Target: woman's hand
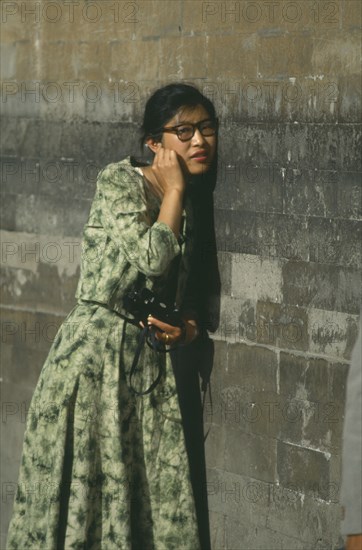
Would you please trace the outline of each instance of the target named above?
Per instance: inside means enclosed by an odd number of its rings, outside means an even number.
[[[156,181],[155,181],[154,186],[156,193],[162,198],[165,193],[172,190],[176,190],[183,194],[185,189],[186,183],[182,169],[176,152],[171,149],[164,149],[160,143],[158,150],[156,152],[151,169]]]
[[[179,327],[167,324],[149,315],[148,320],[148,326],[154,326],[162,330],[156,330],[155,337],[162,342],[167,345],[174,345],[180,342],[186,345],[195,339],[198,334],[198,330],[197,328],[196,321],[184,319],[186,331],[185,338],[184,335],[184,331]],[[139,324],[144,328],[144,325],[141,321]],[[165,334],[169,335],[166,341]]]

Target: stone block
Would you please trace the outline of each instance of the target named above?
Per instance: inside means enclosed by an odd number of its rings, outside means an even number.
[[[224,457],[225,449],[225,441],[226,431],[225,426],[221,426],[206,423],[204,426],[205,440],[205,449],[206,463],[208,468],[217,468],[221,470],[225,469],[225,461]],[[207,412],[209,411],[204,409],[204,419],[208,420]]]
[[[39,71],[39,65],[37,59],[36,50],[34,46],[34,38],[29,40],[25,39],[22,39],[16,42],[16,68],[15,79],[19,82],[23,82],[41,79],[41,75]]]
[[[48,353],[56,334],[64,320],[65,315],[60,315],[48,313],[6,309],[2,309],[1,313],[2,317],[2,342],[4,346],[9,346],[21,349],[32,350],[39,354]]]
[[[210,527],[211,547],[214,548],[224,548],[223,544],[224,542],[224,529],[225,519],[223,514],[211,512],[209,514]]]
[[[277,455],[276,448],[276,440],[274,439],[252,434],[246,434],[236,427],[228,426],[225,439],[225,468],[227,471],[252,477],[257,480],[272,482],[276,481],[276,459]]]
[[[339,169],[344,172],[362,172],[362,131],[359,124],[339,124],[337,129],[338,133],[338,144],[337,157]]]
[[[310,400],[319,400],[328,401],[326,390],[328,386],[328,364],[326,360],[319,360],[319,364],[323,371],[325,378],[321,387],[314,388],[314,386],[306,386],[305,376],[308,369],[308,359],[304,356],[290,354],[292,353],[280,352],[280,380],[279,385],[281,395],[287,396],[289,399]]]
[[[258,213],[256,217],[257,237],[258,254],[263,258],[281,258],[299,260],[307,260],[309,256],[308,243],[308,228],[306,220],[302,218],[283,214]],[[273,231],[270,231],[270,227],[273,227]]]
[[[314,41],[312,53],[312,59],[311,74],[321,74],[334,76],[343,75],[352,75],[360,73],[360,62],[358,53],[361,43],[359,30],[350,31],[347,37],[345,31],[337,31],[334,29],[324,33],[322,31]]]
[[[72,200],[92,200],[95,195],[97,175],[101,169],[100,164],[92,160],[81,160],[61,158],[37,159],[27,159],[19,168],[19,172],[23,172],[27,184],[30,188],[28,193],[31,194],[32,190],[31,184],[35,185],[36,180],[38,183],[38,194],[51,197],[55,200],[59,200],[59,196],[68,197],[72,197]],[[26,188],[22,190],[28,195]],[[28,175],[24,172],[28,170]]]
[[[219,155],[218,164],[218,170],[217,185],[215,191],[215,208],[222,209],[233,210],[237,204],[239,209],[251,211],[253,210],[255,195],[255,179],[254,175],[250,170],[250,176],[247,171],[249,166],[244,167],[241,163],[230,160],[226,157],[221,159]]]
[[[231,427],[240,429],[243,433],[254,434],[269,437],[277,437],[279,427],[281,410],[280,403],[280,397],[276,392],[276,370],[273,366],[274,360],[268,356],[269,350],[259,348],[257,352],[241,353],[244,360],[248,357],[253,358],[253,362],[234,366],[232,358],[227,370],[225,365],[215,361],[214,372],[211,382],[211,398],[207,397],[204,406],[204,420],[209,428],[212,422],[223,427],[224,431]],[[243,346],[227,343],[229,350],[234,347],[241,351]],[[262,353],[258,357],[258,351]],[[239,360],[238,355],[235,362]]]
[[[8,527],[11,517],[15,495],[17,487],[19,468],[21,459],[22,447],[27,411],[29,410],[30,402],[35,387],[20,383],[18,379],[15,384],[6,384],[6,398],[4,394],[2,401],[2,416],[1,439],[2,457],[1,480],[3,494],[2,499],[1,529],[3,538],[7,532]]]
[[[220,130],[222,139],[220,139],[219,152],[224,164],[236,165],[240,172],[245,166],[246,177],[255,182],[256,187],[261,179],[259,172],[259,167],[269,167],[271,174],[270,178],[277,174],[276,170],[290,165],[298,160],[298,168],[310,167],[315,158],[313,125],[303,124],[287,124],[280,122],[269,122],[255,123],[251,121],[246,125],[245,120],[235,112],[227,119],[222,121]],[[243,147],[238,148],[234,146],[239,143],[243,143]]]
[[[286,547],[289,550],[306,550],[306,542],[295,537],[290,537],[283,534],[268,527],[262,526],[252,520],[240,522],[232,519],[226,518],[225,531],[225,538],[227,542],[225,548],[236,550],[279,550]]]
[[[32,39],[37,31],[37,23],[40,19],[39,17],[31,16],[31,13],[27,14],[27,6],[31,7],[36,2],[29,2],[21,4],[20,2],[2,4],[1,9],[2,22],[1,29],[1,43],[13,43],[23,39]]]
[[[206,2],[186,0],[182,28],[186,32],[206,33],[210,35],[221,35],[229,33],[271,34],[294,33],[307,30],[316,32],[322,28],[338,28],[340,22],[338,5],[334,2],[331,10],[327,11],[318,6],[306,4],[303,0],[298,0],[292,3],[285,0],[273,3],[263,2],[248,2],[216,1]]]
[[[240,34],[224,35],[221,40],[215,38],[208,41],[208,73],[207,71],[208,84],[215,84],[222,71],[225,93],[229,93],[230,97],[236,94],[236,99],[241,100],[240,91],[235,81],[245,80],[244,78],[255,80],[257,77],[257,66],[258,36],[247,34]]]
[[[301,169],[291,166],[286,169],[284,184],[284,213],[291,214],[311,216],[333,216],[337,215],[338,208],[337,193],[339,180],[341,176],[337,171],[312,169]]]
[[[284,162],[292,168],[301,170],[308,169],[315,169],[330,172],[361,172],[361,154],[360,150],[361,140],[361,134],[360,129],[357,125],[340,123],[328,126],[328,133],[323,125],[314,124],[306,125],[288,125],[285,127],[282,151],[280,156],[282,160],[282,167]]]
[[[345,390],[346,363],[330,362],[323,358],[309,358],[284,352],[280,352],[280,393],[292,399],[305,399],[314,402],[329,402],[336,399],[340,400],[342,404]]]
[[[8,383],[16,385],[19,380],[30,387],[35,387],[43,365],[47,356],[47,352],[44,350],[32,349],[25,346],[17,346],[12,348],[11,360],[5,367],[6,378]],[[53,339],[49,329],[49,333],[47,339]],[[19,415],[21,411],[21,404],[19,404]]]
[[[53,201],[46,197],[40,197],[35,195],[27,196],[18,194],[16,202],[15,226],[17,231],[21,232],[38,233],[43,233],[48,235],[61,234],[62,228],[64,228],[63,209],[59,204],[55,205]],[[39,212],[43,212],[43,216],[39,216]]]
[[[344,0],[339,4],[341,4],[342,18],[342,25],[343,29],[348,30],[352,30],[356,31],[360,30],[362,23],[362,17],[361,8],[359,0]]]
[[[207,66],[207,61],[209,53],[209,47],[205,36],[182,36],[176,39],[167,37],[162,39],[160,43],[158,78],[162,81],[170,82],[179,80],[180,78],[187,82],[193,79],[204,79],[208,75]]]
[[[262,36],[260,39],[260,44],[258,64],[258,69],[265,79],[276,79],[287,76],[297,77],[296,76],[312,74],[313,43],[309,32],[302,33],[294,33],[279,35]],[[279,54],[283,51],[284,55]]]
[[[266,344],[286,349],[292,349],[304,351],[308,349],[308,317],[306,309],[286,305],[259,301],[257,304],[256,315],[257,337],[258,343]]]
[[[255,213],[244,211],[241,216],[241,211],[215,210],[215,227],[218,250],[224,250],[229,252],[233,252],[249,254],[253,254],[257,253],[256,221],[256,217]]]
[[[16,46],[14,43],[10,43],[6,44],[2,43],[0,62],[1,62],[1,76],[2,80],[11,80],[15,78],[16,72]]]
[[[243,531],[240,546],[225,546],[231,549],[238,548],[245,550],[256,548],[260,550],[270,550],[264,538],[258,538],[258,532],[265,534],[264,529],[269,530],[275,536],[280,536],[280,542],[285,541],[285,548],[294,548],[288,544],[292,541],[296,544],[303,542],[297,548],[308,549],[312,550],[338,547],[341,510],[336,501],[326,502],[316,495],[303,494],[295,490],[294,486],[284,486],[279,483],[266,483],[246,476],[242,476],[215,469],[209,469],[208,476],[209,509],[211,513],[223,515],[225,519],[225,526],[229,522],[236,522]],[[234,526],[229,530],[234,532]]]
[[[16,228],[16,224],[15,220],[17,204],[17,197],[15,194],[5,193],[1,194],[0,214],[1,224],[1,228],[8,231],[14,231]]]
[[[341,547],[340,532],[341,509],[336,500],[329,502],[326,493],[331,492],[332,485],[325,486],[321,485],[316,486],[317,491],[312,494],[303,494],[294,489],[292,484],[285,486],[281,485],[275,486],[270,499],[269,510],[266,526],[280,534],[289,537],[293,537],[304,542],[303,550],[324,550],[332,548],[336,549]],[[318,496],[318,487],[320,492],[322,496]],[[305,476],[307,482],[307,470]]]
[[[29,270],[16,268],[3,268],[1,272],[3,283],[3,304],[10,306],[15,306],[20,308],[49,309],[53,309],[57,308],[65,312],[71,309],[74,305],[75,300],[74,297],[79,275],[79,269],[71,277],[65,274],[61,275],[57,266],[39,262],[38,269],[35,273]],[[49,249],[55,250],[54,242]],[[28,256],[34,253],[28,252]],[[56,250],[60,253],[60,248]]]
[[[158,71],[160,55],[160,40],[135,40],[122,42],[114,39],[110,44],[109,76],[114,82],[123,81],[132,82],[138,85],[144,80],[155,80],[158,76]],[[130,59],[138,58],[140,62],[136,62],[130,63]]]
[[[267,301],[282,302],[281,284],[282,285],[282,264],[277,260],[262,259],[254,255],[240,254],[235,253],[232,257],[232,281],[231,296],[236,297],[248,298],[255,301],[259,299]]]
[[[310,170],[291,166],[286,169],[283,188],[284,194],[284,213],[320,217],[331,217],[359,219],[361,211],[361,174],[357,172],[349,172],[333,170],[327,170],[315,168]]]
[[[35,274],[29,270],[23,269],[6,268],[2,269],[3,287],[3,303],[9,306],[24,307],[46,307],[47,303],[60,304],[61,300],[60,295],[60,283],[56,267],[47,266],[39,264],[39,272]],[[41,278],[39,282],[39,275]]]
[[[272,484],[257,480],[253,478],[214,468],[207,469],[207,486],[209,506],[209,511],[237,520],[255,515],[259,518],[261,524],[265,524],[266,514],[266,508]]]
[[[51,241],[47,235],[1,231],[1,236],[3,245],[2,256],[3,265],[4,269],[17,269],[30,272],[36,275],[38,272],[41,264],[57,268],[59,277],[77,275],[80,262],[81,244],[81,238],[75,239],[70,236],[62,238],[61,236],[53,237]]]
[[[277,439],[279,433],[279,427],[283,420],[278,413],[281,409],[280,403],[282,398],[276,392],[258,391],[250,391],[241,396],[240,410],[241,412],[240,429],[246,433],[250,433],[267,438]]]
[[[204,414],[205,422],[213,422],[221,426],[227,433],[229,429],[238,429],[245,434],[254,434],[269,437],[275,437],[277,432],[277,424],[275,419],[271,414],[270,408],[279,398],[277,394],[277,360],[274,352],[255,346],[248,346],[244,344],[235,344],[227,343],[228,364],[215,362],[214,370],[216,377],[212,379],[211,385],[212,395],[212,404],[209,400],[205,403]]]
[[[338,104],[339,122],[346,123],[348,122],[353,123],[361,117],[361,96],[360,75],[350,75],[348,76],[340,75],[338,79],[338,95],[339,99]]]
[[[25,161],[24,173],[26,177],[33,178],[32,171],[36,171],[32,161],[34,159],[54,158],[54,152],[56,151],[62,154],[61,142],[62,132],[65,131],[65,126],[58,122],[49,122],[35,118],[27,121],[21,119],[16,123],[19,128],[21,141],[14,141],[12,148],[19,155],[29,160],[29,167]],[[73,137],[72,124],[67,129],[69,140]],[[68,158],[73,158],[69,153]],[[38,139],[40,135],[43,139]],[[28,169],[29,175],[27,173]]]
[[[283,213],[283,206],[284,184],[281,170],[272,164],[264,166],[255,166],[251,164],[236,163],[232,161],[228,162],[226,159],[218,163],[218,184],[216,190],[216,208],[235,210]]]
[[[202,90],[215,104],[216,108],[223,120],[239,120],[259,123],[262,122],[277,125],[283,122],[296,126],[302,123],[337,122],[342,98],[338,85],[339,79],[335,77],[329,77],[327,81],[318,77],[288,76],[287,72],[284,76],[268,78],[241,76],[230,77],[226,80],[219,77],[201,83]]]
[[[281,419],[279,434],[280,438],[294,443],[329,451],[340,449],[343,420],[345,385],[347,369],[345,364],[329,362],[322,358],[310,359],[281,352],[280,357],[280,391],[282,398],[282,409],[278,403],[277,418]]]
[[[87,41],[80,41],[77,48],[73,63],[73,66],[76,67],[76,77],[85,82],[90,81],[94,81],[98,83],[104,83],[108,76],[110,69],[110,44],[99,41]]]
[[[359,270],[351,268],[343,268],[334,265],[320,264],[313,262],[297,262],[289,261],[283,265],[282,270],[283,286],[283,298],[286,303],[291,305],[357,314],[359,313],[359,309],[358,305],[361,297],[361,279]],[[323,244],[323,250],[317,252],[320,256],[325,257],[328,255],[328,247],[330,244],[328,241]]]
[[[86,120],[90,123],[98,123],[100,120],[106,122],[128,122],[137,120],[137,111],[141,111],[140,100],[140,91],[142,88],[142,83],[138,82],[130,82],[118,80],[113,81],[112,79],[109,81],[97,82],[88,84],[88,91],[85,92],[85,100],[84,104]],[[124,133],[124,128],[120,127],[120,131]],[[133,152],[137,149],[134,146]]]
[[[55,204],[53,199],[47,196],[41,195],[37,196],[33,195],[28,196],[20,195],[16,195],[16,215],[14,212],[15,225],[8,225],[4,226],[5,229],[46,235],[50,236],[60,235],[65,231],[78,237],[81,233],[90,211],[91,201],[87,200],[80,200],[73,204],[72,208],[67,204]],[[37,212],[44,212],[45,214],[39,217]]]
[[[231,343],[227,345],[228,355],[228,369],[226,377],[224,375],[224,389],[228,386],[233,387],[240,387],[245,390],[260,391],[277,391],[277,357],[275,352],[258,346],[249,346],[245,344]]]
[[[65,5],[59,4],[43,8],[42,27],[44,35],[47,39],[59,40],[63,40],[67,42],[74,42],[75,40],[100,41],[107,42],[111,36],[117,36],[118,39],[131,40],[141,20],[144,9],[144,2],[114,2],[111,0],[104,0],[87,5],[86,1],[83,0],[73,5]]]
[[[359,221],[355,220],[346,220],[327,218],[311,218],[308,223],[308,231],[310,246],[310,261],[325,264],[331,264],[354,268],[360,268],[362,265],[362,227]],[[326,234],[328,236],[326,241]]]
[[[330,474],[330,453],[321,452],[317,450],[305,448],[280,441],[277,442],[277,467],[278,479],[283,486],[305,494],[314,494],[315,496],[324,500],[329,500]]]
[[[79,59],[84,50],[82,43],[78,43],[74,40],[74,36],[70,39],[66,40],[66,35],[61,37],[57,40],[50,31],[48,38],[44,45],[44,49],[46,53],[42,58],[41,76],[41,80],[47,83],[56,82],[65,92],[71,87],[63,84],[67,82],[72,83],[84,79],[84,72],[82,76],[79,70]],[[95,56],[96,51],[92,51],[92,54],[88,60],[82,59],[87,68]],[[96,81],[101,78],[101,66],[97,74],[93,76]],[[51,91],[49,87],[49,95],[51,95]],[[63,25],[63,29],[68,26]],[[73,25],[70,22],[69,26]],[[55,28],[58,26],[56,23]]]
[[[77,236],[81,235],[84,226],[87,221],[89,214],[91,206],[92,201],[88,200],[78,200],[73,206],[73,208],[66,208],[64,212],[64,228],[66,228],[67,233]]]
[[[3,116],[2,121],[2,131],[0,134],[0,139],[2,155],[2,158],[9,156],[10,157],[15,157],[19,155],[27,129],[30,121],[20,118],[14,118],[6,116]]]
[[[185,8],[178,2],[169,3],[158,0],[142,0],[134,3],[135,16],[138,20],[134,27],[134,36],[148,39],[158,36],[167,37],[172,36],[177,40],[181,36],[182,28],[182,13]],[[129,6],[128,11],[132,11]],[[198,4],[197,1],[193,3]]]
[[[233,298],[222,294],[220,305],[220,320],[218,328],[213,335],[213,338],[223,341],[240,342],[244,341],[249,342],[255,342],[257,337],[256,335],[255,304],[249,300],[242,300],[239,298]]]
[[[337,196],[338,210],[338,214],[343,218],[358,219],[362,219],[362,182],[361,173],[355,172],[344,172],[340,174],[338,183]]]
[[[309,312],[309,350],[313,353],[320,355],[328,355],[337,359],[342,359],[349,360],[357,337],[359,316],[351,314],[334,311],[327,311],[312,308]]]
[[[257,181],[254,183],[255,187],[255,193],[254,208],[257,212],[282,214],[284,209],[284,184],[281,170],[276,170],[274,166],[270,164],[264,167],[260,166],[257,170]]]
[[[8,194],[19,194],[23,193],[29,195],[37,193],[39,188],[39,182],[41,175],[40,164],[38,159],[23,159],[17,156],[5,156],[1,158],[2,192],[5,196]]]
[[[212,2],[208,3],[201,0],[184,0],[181,23],[182,32],[185,34],[207,34],[212,33],[219,29],[220,29],[220,17],[218,13],[218,9],[217,2]],[[230,22],[228,21],[227,26],[230,27]]]

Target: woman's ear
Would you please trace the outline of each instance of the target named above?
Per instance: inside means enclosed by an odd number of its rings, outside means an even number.
[[[146,144],[149,149],[154,153],[156,153],[160,146],[162,146],[162,145],[161,141],[156,141],[155,139],[151,138],[147,138],[146,140]]]

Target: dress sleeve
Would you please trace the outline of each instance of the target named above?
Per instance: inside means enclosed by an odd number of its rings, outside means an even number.
[[[163,274],[168,267],[173,258],[181,252],[180,244],[171,228],[165,222],[156,222],[151,226],[149,222],[146,199],[142,192],[136,175],[116,165],[112,165],[101,172],[97,181],[97,188],[100,199],[102,225],[109,236],[121,249],[129,263],[133,265],[141,272],[148,276],[158,276]]]

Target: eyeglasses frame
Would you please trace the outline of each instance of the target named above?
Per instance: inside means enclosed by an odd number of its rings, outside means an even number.
[[[201,134],[205,137],[211,137],[217,134],[218,128],[218,119],[207,118],[195,124],[195,123],[188,122],[182,123],[172,127],[165,127],[161,128],[158,134],[162,132],[175,133],[181,142],[185,142],[190,141],[194,136],[197,128]],[[178,134],[177,129],[182,126],[188,126],[188,125],[193,127],[193,135],[189,138],[184,140],[180,138]],[[200,128],[201,124],[208,121],[212,121],[215,125],[215,132],[208,136],[204,136]]]

